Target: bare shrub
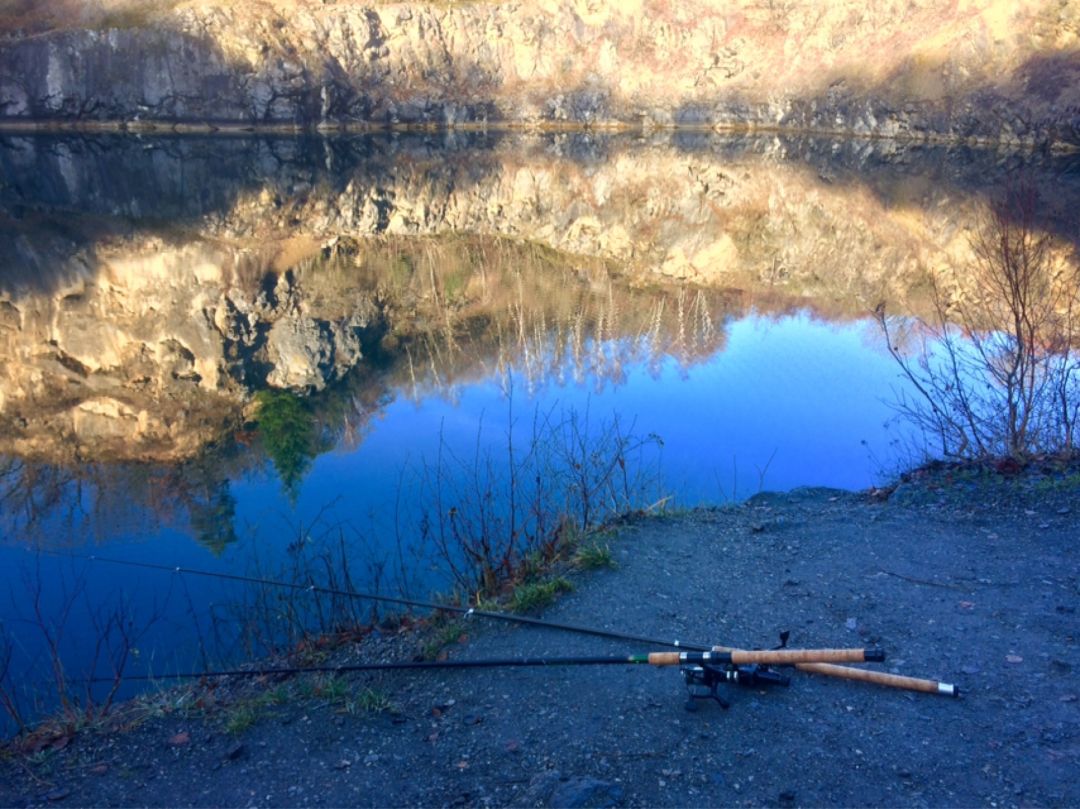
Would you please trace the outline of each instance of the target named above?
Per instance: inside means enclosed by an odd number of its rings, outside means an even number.
[[[284,560],[265,562],[254,556],[246,573],[257,586],[243,589],[234,597],[219,604],[209,615],[214,648],[225,654],[225,663],[233,662],[226,650],[241,651],[245,659],[301,653],[361,634],[380,620],[377,601],[363,607],[356,581],[358,576],[364,584],[363,593],[378,596],[389,586],[387,569],[394,560],[376,549],[380,544],[376,527],[369,536],[348,522],[333,517],[338,497],[322,505],[310,520],[287,520],[291,538]],[[192,623],[198,626],[198,617],[192,612]],[[397,559],[397,567],[406,564],[404,559]]]
[[[469,596],[495,594],[503,585],[573,549],[576,539],[612,518],[641,508],[656,498],[660,483],[658,449],[663,445],[657,435],[641,437],[623,428],[618,419],[591,425],[588,412],[535,412],[527,439],[519,444],[515,437],[512,395],[509,401],[505,440],[497,451],[485,446],[483,425],[479,428],[473,455],[463,458],[451,450],[441,436],[437,457],[424,465],[419,495],[422,539],[452,578],[455,588]]]
[[[914,392],[897,400],[896,409],[936,444],[942,457],[957,459],[1010,458],[1021,463],[1036,455],[1076,453],[1076,428],[1080,399],[1080,355],[1077,350],[1077,317],[1080,312],[1080,270],[1075,263],[1056,259],[1050,234],[1037,227],[1038,194],[1030,184],[1018,183],[988,205],[970,242],[975,258],[963,290],[949,289],[939,273],[932,278],[933,318],[904,322],[887,316],[882,303],[875,313],[892,355]],[[914,357],[903,345],[915,346]]]
[[[14,725],[20,732],[25,730],[27,726],[17,694],[11,665],[14,651],[14,640],[0,624],[0,707]]]
[[[109,715],[141,638],[164,616],[163,604],[136,612],[132,605],[120,596],[101,603],[93,603],[86,590],[87,571],[77,571],[69,578],[56,568],[44,569],[39,558],[34,568],[24,572],[22,590],[9,592],[12,603],[21,605],[26,613],[17,620],[26,627],[19,634],[4,632],[0,640],[0,707],[19,732],[29,731],[31,717],[59,709],[59,719],[70,731]],[[82,633],[82,642],[88,642],[78,666],[71,663],[80,640],[71,636]],[[48,670],[49,686],[36,676],[42,665]],[[40,643],[43,657],[31,653],[34,635]],[[47,589],[57,589],[55,599],[46,595]],[[16,656],[16,652],[32,655],[28,660]],[[80,628],[79,617],[87,623]]]

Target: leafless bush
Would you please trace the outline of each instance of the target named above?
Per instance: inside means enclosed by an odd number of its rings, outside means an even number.
[[[14,642],[4,628],[0,625],[0,707],[14,725],[20,732],[25,730],[27,726],[17,694],[11,665],[14,651]]]
[[[914,392],[897,400],[897,410],[936,444],[942,457],[958,459],[1010,458],[1020,463],[1036,455],[1076,453],[1076,429],[1080,400],[1080,354],[1077,349],[1080,308],[1080,272],[1076,264],[1055,257],[1051,236],[1037,226],[1038,195],[1031,185],[1018,183],[1000,198],[989,204],[970,243],[976,258],[962,290],[949,290],[940,274],[933,277],[933,318],[906,323],[886,316],[883,304],[875,312],[891,353]],[[914,357],[904,346],[915,346]]]
[[[164,607],[159,605],[144,608],[136,621],[133,607],[121,598],[95,604],[87,594],[85,570],[76,573],[69,579],[55,570],[45,571],[39,559],[33,570],[24,573],[22,592],[10,592],[11,602],[21,604],[26,614],[19,620],[28,627],[18,635],[6,631],[0,641],[0,707],[19,731],[27,731],[33,715],[60,711],[60,719],[71,729],[107,716],[124,681],[125,673],[143,635],[162,618]],[[19,660],[14,652],[27,650],[35,637],[41,643],[51,685],[47,686],[30,675],[42,661],[38,659]],[[78,665],[72,663],[75,644],[71,636],[78,631],[74,617],[78,613],[88,621],[82,635],[89,644]],[[46,576],[59,576],[61,580],[57,600],[50,604],[45,594]]]
[[[441,436],[437,457],[424,465],[419,495],[422,539],[452,578],[455,588],[468,595],[493,594],[528,568],[552,560],[571,547],[575,538],[619,515],[638,509],[655,500],[660,483],[658,450],[662,443],[655,434],[642,438],[624,429],[617,418],[598,425],[590,424],[588,413],[535,411],[527,439],[521,444],[516,439],[511,395],[504,443],[496,450],[485,446],[484,425],[479,428],[473,455],[462,457],[449,448]]]
[[[353,635],[379,619],[375,601],[367,608],[354,594],[360,591],[377,595],[383,590],[387,560],[374,555],[365,536],[348,522],[331,519],[336,499],[322,506],[311,520],[290,524],[290,541],[284,561],[269,566],[254,557],[247,574],[254,579],[287,585],[283,587],[259,586],[244,589],[232,600],[222,606],[223,612],[210,615],[217,649],[242,648],[246,657],[251,658],[301,651],[313,643],[323,643],[333,638]],[[356,588],[357,564],[364,568],[360,575],[365,587]]]

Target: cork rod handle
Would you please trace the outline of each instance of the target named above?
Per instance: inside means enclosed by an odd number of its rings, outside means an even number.
[[[801,671],[850,680],[866,682],[907,690],[958,697],[960,696],[960,689],[952,684],[926,679],[836,665],[831,662],[802,662],[795,664],[795,668]],[[734,652],[739,651],[729,647],[715,646],[712,650],[720,652]]]
[[[657,652],[648,654],[648,662],[653,665],[661,666],[704,663],[735,664],[791,665],[807,662],[825,663],[846,662],[876,662],[884,659],[884,653],[876,649],[790,649],[768,650],[737,650],[715,649],[710,652]]]

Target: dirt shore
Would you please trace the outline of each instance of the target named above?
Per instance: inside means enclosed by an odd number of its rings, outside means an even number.
[[[83,732],[54,749],[0,759],[0,805],[233,806],[1080,806],[1080,658],[1076,609],[1080,590],[1080,475],[1075,468],[1035,470],[1016,476],[943,469],[910,480],[889,493],[810,489],[759,496],[742,505],[645,519],[622,527],[609,541],[617,567],[572,575],[574,587],[542,616],[658,638],[768,648],[785,629],[796,647],[882,646],[889,658],[874,668],[954,683],[964,691],[960,698],[927,695],[794,672],[788,688],[725,688],[728,710],[711,701],[688,713],[684,685],[676,669],[626,665],[357,674],[280,699],[281,683],[255,683],[247,696],[215,709],[171,708],[109,732]],[[473,620],[448,650],[451,658],[634,653],[656,648]],[[383,654],[410,654],[412,637],[389,633],[378,641]]]

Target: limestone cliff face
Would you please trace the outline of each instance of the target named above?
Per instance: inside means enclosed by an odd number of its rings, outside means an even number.
[[[0,453],[63,464],[83,460],[175,462],[191,458],[241,426],[256,391],[270,387],[311,395],[348,379],[334,395],[344,398],[346,418],[364,422],[389,394],[418,395],[488,374],[510,362],[520,362],[530,384],[544,384],[552,372],[617,381],[624,367],[672,353],[688,364],[721,348],[724,319],[745,309],[734,294],[667,289],[633,290],[601,264],[490,238],[415,239],[390,237],[367,241],[335,237],[319,243],[302,238],[226,244],[209,236],[178,246],[153,238],[135,238],[98,249],[96,271],[49,292],[28,292],[0,300],[0,355],[7,375],[0,385]],[[633,338],[610,349],[594,341]]]
[[[193,0],[156,6],[127,0],[123,14],[82,12],[78,26],[55,21],[51,31],[0,40],[0,116],[10,119],[315,125],[513,123],[749,125],[922,138],[974,139],[1019,144],[1080,144],[1080,5],[1063,0],[913,0],[819,2],[815,0],[524,0],[520,2],[396,3],[314,2],[310,0]]]

